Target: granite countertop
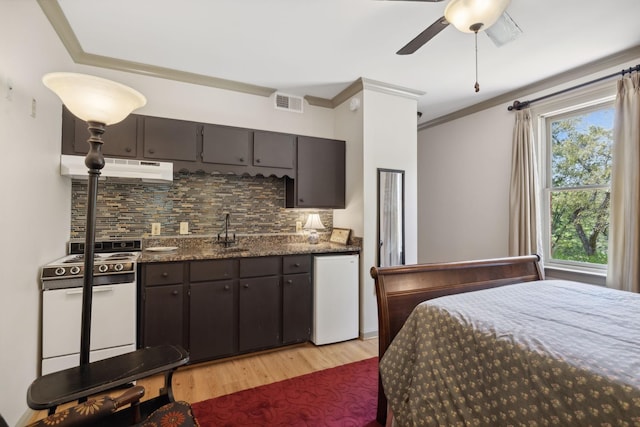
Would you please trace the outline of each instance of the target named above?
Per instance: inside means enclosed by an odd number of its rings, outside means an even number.
[[[336,244],[325,240],[313,245],[298,238],[293,238],[278,236],[262,236],[260,237],[238,237],[237,242],[228,248],[225,248],[214,239],[210,237],[198,238],[168,238],[143,240],[143,250],[138,262],[143,263],[233,258],[305,254],[332,253],[346,253],[359,252],[361,249],[357,242],[352,242],[348,245]],[[159,247],[175,247],[176,249],[169,251],[153,251],[148,249]]]

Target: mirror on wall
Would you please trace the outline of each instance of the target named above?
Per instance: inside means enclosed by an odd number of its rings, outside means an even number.
[[[404,170],[385,169],[379,168],[378,171],[378,266],[384,266],[405,265],[404,224]]]

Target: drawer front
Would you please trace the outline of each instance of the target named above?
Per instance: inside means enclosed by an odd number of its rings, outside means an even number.
[[[305,273],[310,272],[311,257],[308,255],[297,255],[295,256],[287,256],[283,257],[283,274],[288,274]]]
[[[167,263],[149,264],[144,266],[145,270],[145,286],[165,285],[182,283],[183,279],[184,263],[180,262],[176,263]]]
[[[190,264],[190,282],[220,280],[231,279],[235,276],[237,260],[229,259],[223,260],[215,260],[193,261]]]
[[[277,275],[280,274],[281,257],[277,256],[272,257],[245,258],[240,259],[240,277],[253,277]]]

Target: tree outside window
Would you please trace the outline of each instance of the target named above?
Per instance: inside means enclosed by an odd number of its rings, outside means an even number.
[[[613,130],[614,109],[611,104],[594,109],[547,118],[547,127],[550,152],[548,159],[549,218],[550,232],[548,245],[551,259],[573,262],[606,265],[607,259],[610,201],[611,157]]]

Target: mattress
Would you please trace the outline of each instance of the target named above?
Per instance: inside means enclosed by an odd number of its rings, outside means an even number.
[[[383,386],[397,424],[401,426],[496,426],[500,425],[543,426],[563,425],[578,426],[640,426],[640,295],[596,286],[566,281],[546,280],[505,286],[433,299],[417,306],[382,358],[380,368]]]

